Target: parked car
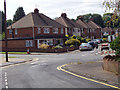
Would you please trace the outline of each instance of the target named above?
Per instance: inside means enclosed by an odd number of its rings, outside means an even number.
[[[105,49],[109,50],[109,44],[108,43],[104,43],[102,44],[101,45],[101,51]]]
[[[91,41],[89,42],[88,42],[94,49],[95,47],[98,48],[98,44],[96,42]]]
[[[82,43],[79,47],[80,50],[92,50],[94,48],[88,43]]]
[[[93,39],[92,42],[98,43],[98,44],[102,43],[102,39]]]

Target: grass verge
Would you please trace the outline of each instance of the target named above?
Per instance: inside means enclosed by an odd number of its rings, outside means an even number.
[[[27,52],[8,52],[8,54],[27,54]],[[0,52],[0,54],[5,54],[7,52]]]

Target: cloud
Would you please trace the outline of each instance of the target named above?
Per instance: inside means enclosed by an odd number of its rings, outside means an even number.
[[[34,8],[37,7],[41,13],[43,13],[52,18],[59,17],[61,13],[65,12],[69,15],[67,16],[71,18],[76,18],[76,16],[87,13],[98,13],[103,14],[104,10],[102,8],[102,4],[101,6],[102,0],[6,0],[7,2],[7,16],[8,20],[10,17],[12,20],[14,13],[15,15],[15,12],[19,6],[22,6],[26,14],[27,14],[34,11]],[[0,0],[0,4],[2,1],[2,5],[0,5],[0,8],[2,8],[1,10],[3,10],[3,4],[3,0]]]

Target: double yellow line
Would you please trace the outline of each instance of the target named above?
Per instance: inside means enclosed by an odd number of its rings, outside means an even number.
[[[98,81],[88,78],[87,78],[83,76],[81,76],[71,72],[64,69],[62,67],[69,65],[67,64],[63,64],[65,65],[58,66],[57,69],[70,74],[83,79],[91,81],[97,83],[107,86],[118,89],[120,90],[120,88],[116,86],[115,86],[105,83]]]

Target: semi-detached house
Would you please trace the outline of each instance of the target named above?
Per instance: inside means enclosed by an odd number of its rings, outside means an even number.
[[[72,35],[81,36],[81,32],[80,31],[82,27],[78,24],[72,20],[68,18],[66,13],[62,13],[60,17],[56,18],[56,21],[61,24],[65,26],[66,27],[65,31],[67,35],[72,36]]]
[[[66,38],[65,33],[65,26],[64,26],[60,24],[54,20],[41,13],[40,14],[38,9],[35,9],[34,12],[32,12],[22,18],[7,28],[8,44],[8,48],[10,49],[14,48],[19,49],[34,48],[35,49],[39,48],[40,44],[47,44],[51,46],[61,44],[59,45],[63,45]]]

